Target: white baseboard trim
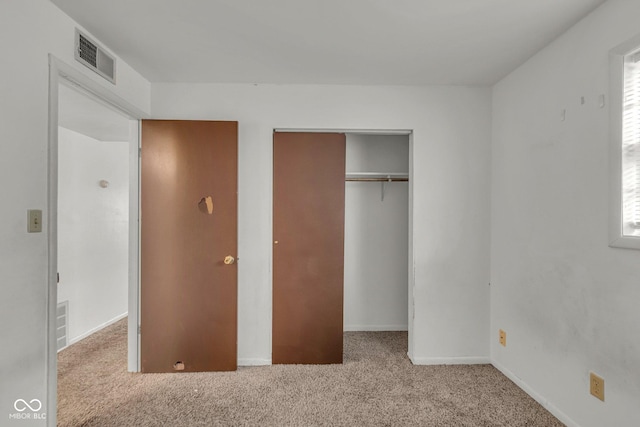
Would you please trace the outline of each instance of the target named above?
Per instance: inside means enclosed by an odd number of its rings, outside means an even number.
[[[345,332],[355,332],[374,331],[378,332],[379,331],[408,331],[408,325],[344,325],[343,330]]]
[[[238,366],[263,366],[272,365],[272,360],[270,359],[254,358],[242,358],[237,361]]]
[[[491,364],[490,358],[486,357],[481,357],[418,357],[410,358],[411,362],[415,365],[468,365],[487,364]]]
[[[112,319],[96,327],[69,341],[68,345],[64,349],[76,343],[98,331],[124,318],[128,316],[128,312],[122,313],[124,314],[119,315]]]
[[[495,361],[492,361],[491,364],[531,397],[568,427],[580,427],[578,423],[577,423],[538,393],[520,378],[509,370]]]

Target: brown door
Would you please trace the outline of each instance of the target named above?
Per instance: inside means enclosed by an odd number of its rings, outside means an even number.
[[[273,281],[273,337],[272,360],[274,364],[309,364],[342,363],[343,343],[344,218],[345,158],[345,134],[297,133],[276,133],[274,134]]]
[[[237,271],[234,258],[237,250],[237,122],[142,120],[141,195],[141,372],[206,371],[236,370],[237,366]]]

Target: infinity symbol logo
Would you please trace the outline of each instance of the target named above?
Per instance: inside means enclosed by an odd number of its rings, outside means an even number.
[[[14,407],[16,411],[20,412],[24,412],[27,408],[34,412],[38,412],[42,407],[41,401],[37,399],[33,399],[28,403],[23,399],[17,399],[14,403]]]

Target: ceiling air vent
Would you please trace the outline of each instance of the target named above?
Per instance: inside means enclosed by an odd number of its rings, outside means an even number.
[[[80,62],[114,84],[115,84],[115,58],[98,45],[88,37],[77,29],[76,29],[75,52],[75,58]]]

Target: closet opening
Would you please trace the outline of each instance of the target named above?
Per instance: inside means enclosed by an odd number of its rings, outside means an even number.
[[[413,139],[411,130],[319,130],[274,129],[273,244],[273,300],[272,359],[274,364],[291,363],[341,363],[364,354],[377,357],[383,353],[411,360],[413,348],[413,288],[414,272],[412,228],[412,157]],[[289,359],[282,354],[302,355],[294,360]],[[331,356],[323,357],[330,348]]]
[[[369,334],[371,339],[396,346],[402,344],[404,352],[408,352],[409,308],[409,187],[410,135],[402,134],[360,133],[346,133],[345,218],[344,289],[344,330],[347,338],[351,332],[381,332],[381,334]]]

